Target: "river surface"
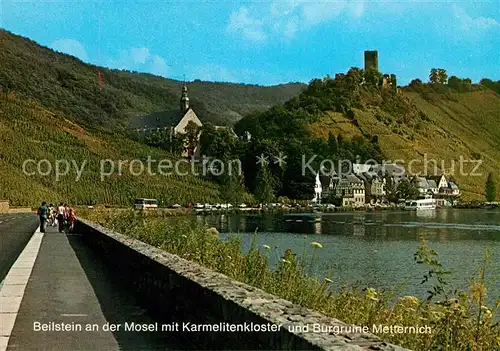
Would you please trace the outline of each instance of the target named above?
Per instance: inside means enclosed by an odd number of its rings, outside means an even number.
[[[425,235],[431,248],[438,252],[440,263],[453,273],[447,277],[450,287],[461,289],[467,289],[484,261],[486,249],[490,251],[490,262],[487,273],[488,301],[492,305],[500,296],[500,210],[491,210],[442,209],[433,211],[418,212],[412,211],[357,213],[252,214],[216,215],[197,216],[197,220],[215,227],[225,236],[232,234],[241,236],[243,240],[243,250],[248,250],[253,239],[258,246],[267,245],[273,248],[269,256],[270,264],[274,265],[286,249],[290,248],[300,256],[306,251],[310,258],[312,251],[311,242],[317,241],[324,247],[316,250],[311,270],[313,274],[323,278],[327,274],[334,282],[334,286],[338,287],[345,283],[387,290],[397,288],[397,296],[414,295],[424,298],[431,285],[421,284],[423,275],[426,271],[425,267],[414,262],[414,254],[418,248],[420,234]]]

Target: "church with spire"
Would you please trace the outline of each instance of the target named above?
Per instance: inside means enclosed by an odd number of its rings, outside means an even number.
[[[193,122],[201,128],[203,124],[202,123],[190,105],[188,94],[187,84],[184,82],[181,89],[181,96],[179,102],[179,109],[168,111],[155,112],[149,115],[136,117],[130,124],[130,127],[136,130],[141,134],[145,134],[157,131],[168,131],[172,137],[173,136],[186,133],[185,129],[189,122]],[[182,156],[187,157],[188,156],[187,151],[182,154]],[[195,156],[199,154],[199,150],[195,150]]]

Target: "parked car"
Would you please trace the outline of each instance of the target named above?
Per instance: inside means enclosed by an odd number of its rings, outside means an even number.
[[[196,203],[194,206],[194,208],[198,209],[202,209],[203,207],[204,206],[200,203]]]
[[[243,203],[238,206],[241,208],[246,208],[247,206],[247,205]]]
[[[181,208],[181,205],[177,204],[174,204],[170,207],[176,209],[178,208]]]

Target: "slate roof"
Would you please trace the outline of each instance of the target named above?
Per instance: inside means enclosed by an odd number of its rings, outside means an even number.
[[[413,178],[412,183],[416,185],[417,188],[424,188],[426,189],[430,187],[428,182],[425,178],[416,176],[416,177]]]
[[[432,180],[436,182],[436,184],[439,183],[440,179],[441,180],[442,175],[436,175],[434,176],[428,176],[427,178],[430,180]]]
[[[129,124],[130,128],[155,128],[159,127],[161,128],[165,127],[176,126],[181,120],[185,116],[178,109],[166,111],[154,112],[148,115],[142,116],[138,116],[132,120],[131,120]]]
[[[363,181],[354,175],[350,174],[346,176],[345,179],[352,183],[362,183]]]
[[[437,188],[437,184],[435,180],[430,179],[430,180],[428,179],[427,181],[429,188]]]

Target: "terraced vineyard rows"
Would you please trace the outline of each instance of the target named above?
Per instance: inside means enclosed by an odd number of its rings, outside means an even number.
[[[99,203],[121,205],[131,205],[135,197],[157,198],[165,204],[195,202],[220,202],[220,194],[218,185],[191,174],[183,175],[163,175],[158,172],[158,161],[167,159],[174,163],[178,160],[168,153],[142,145],[116,135],[106,134],[91,134],[58,114],[46,110],[35,103],[22,101],[11,95],[7,101],[4,97],[0,101],[0,198],[10,199],[13,206],[27,205],[35,206],[42,200],[53,202],[63,200],[75,204],[94,204]],[[141,175],[137,175],[141,169],[138,161],[131,168],[128,163],[123,165],[121,176],[118,172],[118,160],[124,161],[141,160],[145,168]],[[59,159],[61,175],[58,180],[54,170]],[[192,165],[184,164],[181,170],[190,171]],[[147,167],[148,156],[152,160],[150,174]],[[114,174],[108,173],[110,166],[114,166]],[[39,162],[42,174],[36,169]],[[70,166],[66,174],[66,162]],[[174,172],[173,168],[165,171]],[[106,172],[101,175],[101,168]]]

